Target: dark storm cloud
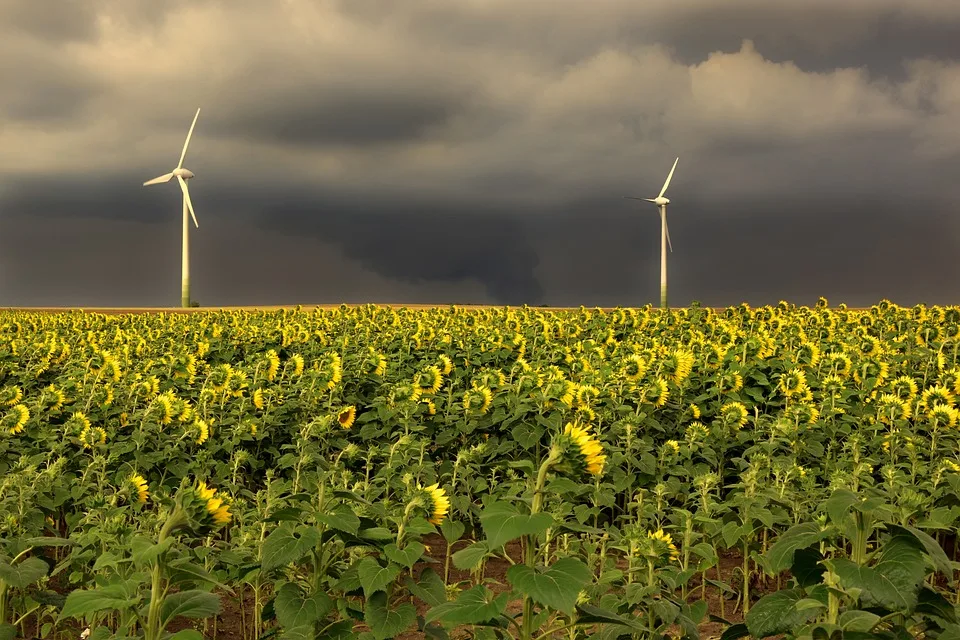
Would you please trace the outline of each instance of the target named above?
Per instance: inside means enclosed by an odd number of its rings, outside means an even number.
[[[404,94],[386,87],[355,88],[346,92],[321,85],[315,86],[306,85],[282,101],[274,103],[261,96],[251,96],[249,107],[230,105],[228,113],[217,118],[208,129],[215,135],[230,135],[264,142],[307,147],[322,144],[363,146],[417,139],[428,136],[432,130],[442,125],[462,108],[462,99],[436,91]],[[396,78],[395,83],[402,84],[402,78]]]
[[[445,281],[454,283],[472,278],[482,282],[493,300],[508,304],[539,303],[544,290],[534,274],[539,260],[535,243],[535,230],[511,212],[469,203],[419,199],[411,199],[398,203],[375,197],[356,195],[352,200],[320,198],[309,206],[291,203],[283,205],[263,203],[260,225],[275,230],[295,228],[301,233],[336,243],[345,255],[384,277],[415,283]]]
[[[26,303],[176,304],[179,291],[180,195],[175,183],[145,188],[142,183],[174,166],[196,106],[203,108],[186,163],[198,176],[190,185],[201,227],[191,231],[194,286],[203,305],[332,302],[474,302],[606,305],[656,303],[659,286],[659,222],[655,209],[620,197],[656,195],[675,156],[681,157],[671,188],[670,300],[725,304],[826,296],[862,304],[886,296],[902,302],[955,299],[957,274],[947,257],[958,226],[944,212],[960,195],[954,172],[960,153],[960,54],[948,46],[960,39],[960,5],[934,0],[809,0],[791,5],[755,0],[673,2],[669,0],[542,3],[342,0],[329,2],[233,3],[217,0],[163,2],[91,0],[82,16],[44,17],[37,2],[0,0],[0,62],[0,298]]]

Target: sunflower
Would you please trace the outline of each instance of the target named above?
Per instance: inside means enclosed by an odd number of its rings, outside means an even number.
[[[746,425],[748,414],[746,407],[741,402],[728,402],[722,406],[720,416],[724,425],[733,429],[738,429]]]
[[[266,367],[266,377],[268,381],[274,380],[279,370],[280,360],[279,356],[274,349],[270,349],[265,353]]]
[[[351,405],[339,411],[337,418],[338,422],[343,429],[350,429],[353,424],[354,424],[356,416],[356,406]]]
[[[428,520],[430,523],[438,526],[442,523],[449,510],[450,502],[444,490],[437,484],[432,485],[422,489],[426,495],[427,502]]]
[[[84,449],[90,449],[99,444],[104,444],[106,441],[106,433],[104,429],[100,427],[86,427],[80,432],[79,439]]]
[[[956,427],[958,419],[958,410],[951,406],[936,402],[927,411],[927,417],[934,429],[946,427]]]
[[[265,406],[264,391],[261,387],[254,390],[252,397],[252,401],[255,408],[259,410],[263,410]]]
[[[3,428],[11,435],[16,435],[22,432],[26,424],[30,417],[30,411],[24,404],[16,404],[7,412],[2,421]]]
[[[625,358],[624,364],[622,366],[622,374],[629,380],[634,382],[640,379],[646,371],[647,364],[643,357],[637,354],[631,354]]]
[[[796,368],[787,372],[780,377],[779,386],[781,390],[788,399],[796,395],[802,395],[807,387],[806,373],[802,370]]]
[[[949,389],[941,385],[934,385],[929,387],[922,393],[919,404],[919,408],[926,409],[930,408],[939,403],[946,406],[954,406],[955,398]]]
[[[18,386],[7,386],[0,390],[0,405],[11,407],[17,405],[23,397],[23,390]]]
[[[196,444],[202,444],[209,439],[209,427],[206,421],[198,419],[193,422],[193,430],[196,438],[195,440]]]
[[[445,354],[441,354],[437,357],[440,364],[440,370],[443,375],[449,375],[453,368],[453,364],[451,358]]]
[[[709,430],[700,420],[695,420],[688,425],[685,430],[684,438],[688,444],[692,446],[703,441],[709,434]]]
[[[659,408],[665,405],[669,397],[669,388],[667,382],[662,378],[658,377],[649,383],[644,392],[644,396],[645,400],[651,403],[654,407]]]
[[[692,353],[684,350],[673,350],[663,362],[664,371],[669,378],[678,386],[682,384],[689,376],[692,371],[694,362],[694,357]]]
[[[603,453],[603,448],[600,442],[589,433],[589,428],[582,427],[571,423],[567,423],[563,433],[577,450],[579,461],[586,469],[590,473],[598,476],[602,474],[606,457]]]
[[[147,481],[140,474],[134,473],[127,479],[132,488],[132,492],[136,494],[138,503],[145,504],[149,496]]]
[[[204,481],[199,481],[195,491],[197,496],[203,504],[206,511],[212,519],[215,524],[220,525],[226,524],[231,518],[228,508],[223,499],[215,497],[217,489],[208,487]]]
[[[654,542],[659,555],[669,555],[670,560],[678,561],[680,556],[679,551],[673,542],[670,534],[666,533],[661,529],[647,532],[647,538]]]
[[[422,394],[429,393],[437,393],[440,389],[442,385],[442,374],[440,370],[437,366],[431,365],[425,368],[416,374],[415,383],[419,388]]]
[[[662,451],[664,454],[668,454],[672,453],[674,455],[679,454],[680,450],[679,442],[675,440],[667,440],[664,444]]]

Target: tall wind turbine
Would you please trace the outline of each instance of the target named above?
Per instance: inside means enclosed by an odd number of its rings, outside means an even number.
[[[670,202],[669,198],[664,197],[675,170],[679,158],[677,158],[674,163],[664,183],[660,193],[656,198],[644,198],[624,196],[627,199],[643,200],[654,203],[658,207],[661,219],[661,308],[667,309],[667,261],[666,254],[668,244],[672,253],[672,242],[671,244],[666,218],[667,206]]]
[[[171,172],[145,182],[143,186],[169,182],[174,176],[178,180],[183,196],[182,212],[183,216],[182,229],[182,271],[181,294],[181,307],[190,307],[189,258],[189,224],[187,215],[188,211],[196,227],[198,227],[197,221],[187,185],[187,180],[194,178],[195,174],[183,166],[185,155],[200,111],[199,107],[185,141],[178,164],[175,169]]]

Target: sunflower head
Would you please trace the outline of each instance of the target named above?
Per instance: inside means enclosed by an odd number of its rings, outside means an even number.
[[[143,476],[137,473],[132,473],[127,479],[129,495],[133,498],[135,497],[137,503],[142,504],[146,503],[149,496],[148,485]]]
[[[741,402],[728,402],[722,406],[720,414],[721,421],[724,426],[733,430],[738,430],[746,424],[748,415],[746,407]]]
[[[428,521],[432,524],[439,526],[443,521],[449,511],[450,503],[444,489],[437,484],[432,485],[421,489],[428,514]]]
[[[581,472],[585,471],[598,477],[602,474],[606,457],[603,451],[603,446],[596,437],[591,434],[588,427],[580,426],[579,424],[567,423],[564,430],[557,440],[562,457],[558,467],[569,466],[574,472]]]
[[[356,406],[350,405],[340,410],[337,416],[337,420],[341,428],[346,429],[350,429],[353,424],[354,424],[356,416]]]
[[[205,481],[200,481],[189,490],[184,501],[184,506],[193,518],[202,525],[218,528],[228,523],[232,516],[229,510],[228,500],[223,496],[217,496],[217,490],[207,485]]]

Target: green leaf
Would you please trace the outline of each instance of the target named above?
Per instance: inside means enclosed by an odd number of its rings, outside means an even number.
[[[280,631],[279,640],[314,640],[315,634],[314,626],[311,624],[297,627],[285,627]]]
[[[509,592],[503,593],[498,596],[483,585],[477,585],[472,588],[460,593],[456,601],[442,603],[429,610],[425,616],[425,622],[441,621],[451,625],[474,624],[490,621],[504,612],[510,596]]]
[[[577,621],[584,624],[599,623],[611,624],[630,628],[642,632],[648,631],[647,626],[637,621],[589,604],[584,604],[576,607],[578,614]]]
[[[42,537],[32,537],[19,541],[19,546],[23,549],[35,547],[55,547],[72,546],[77,544],[75,541],[65,538],[49,536],[51,537],[40,536]]]
[[[170,579],[172,583],[196,582],[212,584],[224,590],[232,595],[236,595],[231,587],[217,580],[208,572],[202,567],[194,563],[190,557],[181,558],[169,563],[168,567],[170,575]]]
[[[18,629],[15,625],[9,624],[0,624],[0,640],[15,640],[17,636]]]
[[[803,589],[794,588],[775,592],[764,596],[751,607],[745,618],[745,622],[751,636],[762,638],[793,631],[817,616],[819,610],[812,608],[798,611],[797,604],[806,598]]]
[[[384,640],[395,636],[409,628],[416,621],[416,610],[412,604],[406,603],[392,610],[387,608],[387,596],[385,592],[379,591],[367,599],[364,615],[364,621],[370,626],[373,636],[377,640]]]
[[[452,554],[452,560],[455,567],[462,570],[471,570],[477,567],[483,559],[490,554],[490,549],[486,542],[482,541],[472,544]]]
[[[525,565],[515,565],[508,569],[506,576],[515,589],[542,605],[554,608],[569,615],[573,613],[579,593],[584,585],[591,580],[592,573],[582,562],[574,558],[562,558],[552,565],[543,573]]]
[[[513,540],[526,535],[537,535],[547,530],[554,523],[551,515],[546,513],[528,514],[521,514],[513,505],[500,501],[492,503],[485,507],[479,518],[486,537],[486,543],[490,549],[496,549]]]
[[[860,599],[866,605],[876,604],[896,612],[911,612],[917,604],[917,594],[925,573],[922,545],[911,535],[896,534],[886,541],[881,549],[878,562],[872,567],[860,566],[848,559],[838,559],[831,562],[843,588],[856,588],[861,590]]]
[[[424,545],[417,541],[411,541],[403,549],[399,549],[396,544],[392,543],[385,546],[384,550],[387,556],[391,561],[408,568],[412,568],[421,557],[426,549]]]
[[[124,586],[120,584],[112,584],[102,588],[87,590],[75,590],[69,594],[59,615],[60,619],[65,619],[71,617],[82,618],[91,613],[108,610],[122,610],[137,603],[138,598],[130,598]]]
[[[360,526],[360,520],[352,510],[348,506],[340,504],[332,512],[317,516],[317,519],[328,527],[332,529],[356,535]]]
[[[720,640],[739,640],[739,638],[748,637],[750,633],[746,625],[742,623],[729,625],[720,637]]]
[[[46,575],[49,569],[48,564],[39,558],[34,557],[30,557],[14,565],[7,564],[6,562],[0,561],[0,580],[4,581],[10,587],[22,589],[39,580]]]
[[[296,562],[318,544],[321,536],[315,528],[302,525],[294,528],[285,523],[269,534],[264,541],[263,547],[262,570],[269,571]]]
[[[161,554],[167,551],[175,542],[175,538],[166,538],[162,543],[154,543],[152,539],[142,536],[135,536],[131,542],[132,551],[131,556],[135,565],[141,567],[153,564]]]
[[[820,563],[824,558],[817,548],[804,548],[796,550],[794,554],[793,563],[790,568],[790,572],[796,580],[798,586],[805,588],[809,588],[823,583],[823,577],[825,569]]]
[[[177,617],[194,618],[204,618],[218,614],[221,608],[221,602],[219,596],[209,592],[195,589],[170,594],[164,599],[161,614],[163,620],[168,622]]]
[[[778,537],[774,543],[768,550],[765,555],[771,574],[776,575],[792,566],[794,558],[794,554],[797,550],[805,548],[817,543],[829,536],[817,523],[811,522],[793,526]]]
[[[436,606],[446,602],[446,591],[444,582],[437,573],[430,568],[426,568],[420,573],[419,582],[414,582],[409,576],[404,580],[410,592],[430,606]]]
[[[440,531],[448,545],[460,539],[465,530],[465,524],[446,518],[441,523],[439,527]]]
[[[286,583],[278,590],[274,604],[274,608],[277,618],[283,627],[288,628],[310,625],[326,616],[333,609],[333,602],[325,593],[321,592],[308,597],[303,592],[296,584]]]
[[[205,640],[202,633],[194,629],[185,629],[175,633],[168,638],[168,640]]]
[[[859,497],[853,492],[847,489],[837,489],[821,506],[827,513],[832,521],[837,524],[842,524],[849,513],[851,507],[861,501]]]
[[[880,616],[870,612],[862,610],[850,610],[841,613],[837,621],[838,625],[845,631],[860,632],[870,632],[875,625],[881,620]]]
[[[885,527],[892,533],[897,533],[901,535],[912,535],[923,547],[926,552],[934,562],[936,567],[948,580],[951,585],[953,584],[953,568],[952,563],[939,543],[928,534],[912,526],[901,526],[889,524]]]
[[[390,564],[385,567],[381,566],[374,558],[368,556],[361,559],[357,566],[358,575],[365,597],[369,598],[375,593],[384,589],[396,579],[400,572],[400,567],[394,564]]]
[[[353,632],[354,624],[353,620],[342,620],[327,626],[319,635],[312,636],[307,640],[352,640],[356,637]]]
[[[958,609],[940,593],[924,585],[921,588],[918,594],[918,604],[914,612],[929,616],[939,618],[943,621],[949,623],[958,623]]]

